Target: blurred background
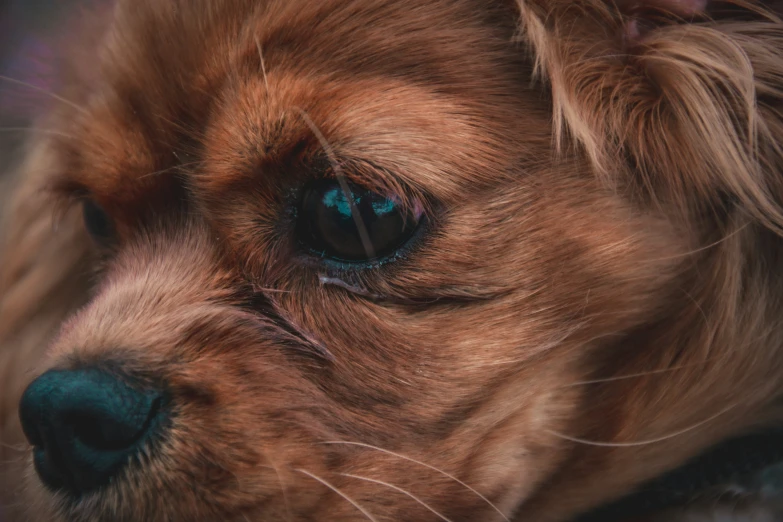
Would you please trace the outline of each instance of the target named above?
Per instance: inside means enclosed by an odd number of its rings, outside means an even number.
[[[45,34],[47,29],[56,29],[58,17],[72,2],[68,0],[0,0],[0,71],[7,72],[9,68],[16,68],[19,54],[24,52],[28,47],[36,45],[36,39]]]
[[[0,130],[0,177],[15,159],[25,136],[24,129],[29,127],[46,96],[34,88],[46,90],[52,88],[50,72],[51,54],[45,36],[57,31],[59,22],[67,9],[76,3],[72,0],[0,0],[0,77]]]
[[[4,174],[19,160],[27,133],[48,97],[39,91],[53,89],[51,70],[51,55],[46,36],[56,32],[66,10],[72,11],[77,0],[0,0],[0,212],[3,205],[3,197],[8,190],[10,180]],[[4,514],[0,505],[0,522],[11,522]]]

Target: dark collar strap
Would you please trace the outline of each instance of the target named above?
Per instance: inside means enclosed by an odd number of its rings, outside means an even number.
[[[684,505],[701,494],[718,487],[729,485],[783,461],[783,428],[758,433],[727,441],[688,462],[683,466],[665,474],[646,483],[625,497],[579,517],[573,522],[623,522],[633,518],[652,514],[666,509]]]

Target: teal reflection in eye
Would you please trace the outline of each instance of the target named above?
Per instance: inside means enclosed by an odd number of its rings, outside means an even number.
[[[351,203],[342,190],[330,190],[323,195],[323,204],[327,207],[333,209],[333,211],[346,218],[351,216]],[[355,197],[354,202],[355,206],[359,204],[359,200]]]
[[[418,217],[406,212],[397,201],[353,184],[347,184],[347,194],[336,180],[319,180],[309,184],[304,190],[297,214],[296,230],[299,241],[314,254],[334,260],[346,262],[363,262],[390,256],[407,242],[416,230],[419,223]],[[359,223],[364,225],[368,242],[363,241]]]

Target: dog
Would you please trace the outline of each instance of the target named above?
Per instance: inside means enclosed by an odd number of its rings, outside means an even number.
[[[59,88],[48,93],[48,111],[36,122],[20,165],[7,175],[0,238],[0,407],[3,504],[13,521],[507,521],[564,522],[631,493],[723,442],[781,426],[783,282],[778,272],[783,255],[783,27],[776,2],[681,0],[121,0],[82,14],[57,43]]]

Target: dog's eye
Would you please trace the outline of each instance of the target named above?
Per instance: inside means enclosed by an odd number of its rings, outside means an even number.
[[[314,254],[339,261],[358,263],[388,257],[404,245],[418,228],[419,218],[404,210],[401,204],[390,198],[352,184],[346,184],[346,190],[335,180],[318,180],[305,188],[298,211],[296,228],[299,241]]]
[[[83,201],[82,206],[83,219],[87,230],[96,242],[103,244],[111,240],[114,234],[114,229],[110,218],[98,204],[89,199]]]

